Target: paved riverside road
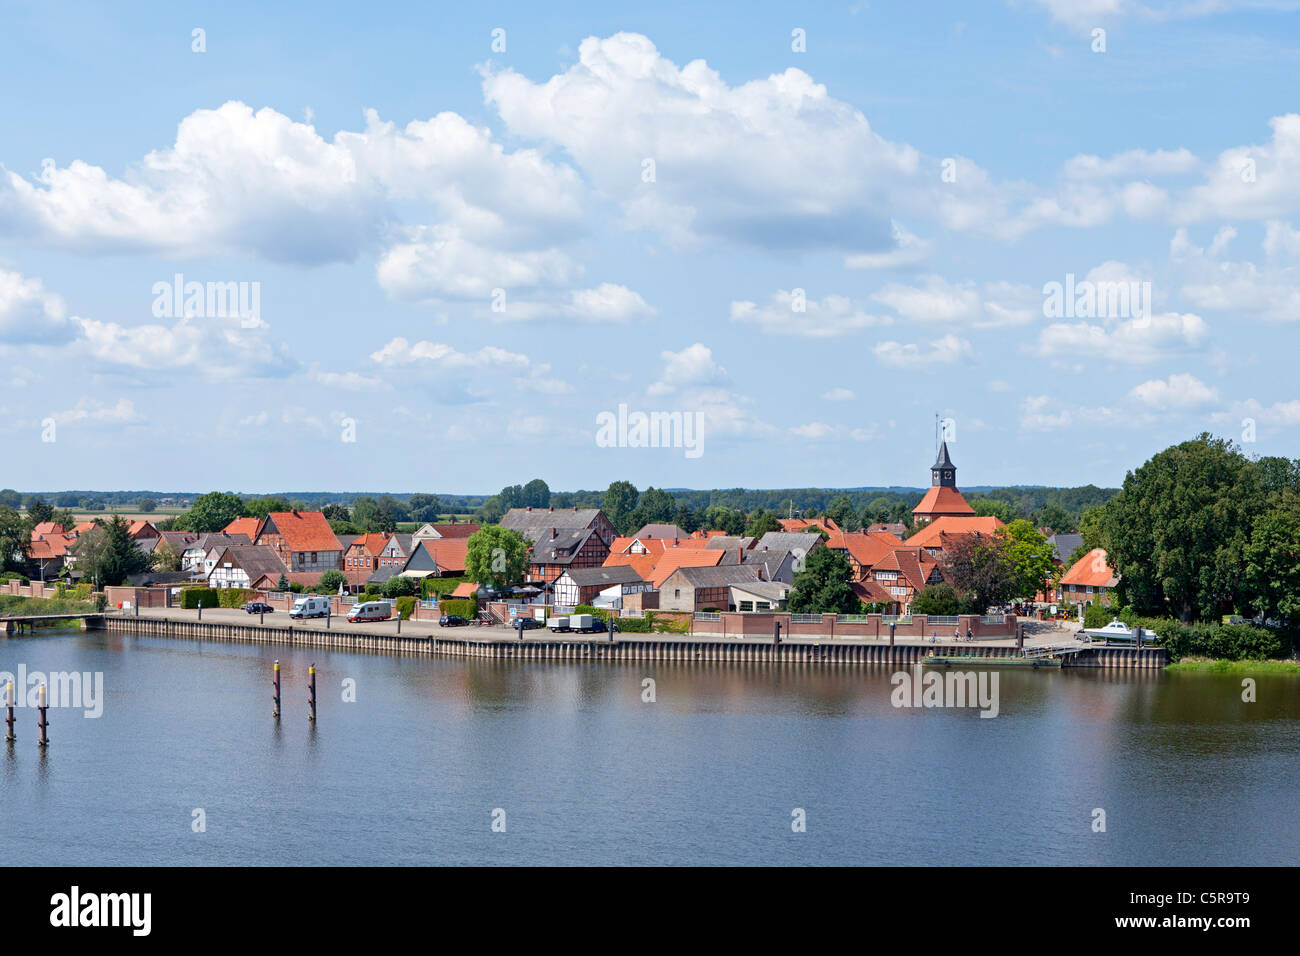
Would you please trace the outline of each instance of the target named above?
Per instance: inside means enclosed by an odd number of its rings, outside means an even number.
[[[401,635],[406,636],[435,637],[489,641],[519,641],[519,632],[507,626],[474,624],[460,627],[442,627],[435,621],[401,621]],[[1073,646],[1078,644],[1074,636],[1079,626],[1072,622],[1026,622],[1025,647]],[[942,628],[936,628],[938,641],[932,645],[928,638],[896,638],[896,645],[927,645],[936,648],[959,648],[975,646],[1014,646],[1014,638],[953,642],[950,631],[945,637]],[[709,634],[686,635],[666,634],[626,634],[626,640],[633,641],[641,639],[662,641],[687,640],[738,643],[767,643],[771,637],[761,636],[740,637]],[[331,629],[355,633],[398,634],[397,620],[351,623],[340,615],[333,615],[328,625]],[[258,625],[260,616],[239,609],[205,608],[202,612],[202,622],[248,625]],[[264,623],[268,626],[323,630],[327,627],[326,618],[291,619],[285,610],[265,614]],[[570,633],[553,635],[547,628],[524,631],[524,641],[609,641],[607,633],[585,634]],[[887,637],[873,638],[790,636],[782,633],[782,642],[797,644],[828,643],[878,644],[887,642]],[[199,620],[199,611],[174,608],[139,608],[141,618],[169,618],[173,620]],[[133,612],[121,612],[121,616],[133,616]],[[710,626],[707,621],[697,625]]]

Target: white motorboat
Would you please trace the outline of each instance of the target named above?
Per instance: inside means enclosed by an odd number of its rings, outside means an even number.
[[[1140,638],[1143,643],[1151,643],[1156,637],[1154,632],[1139,627],[1131,628],[1116,618],[1102,628],[1086,628],[1078,632],[1088,640],[1100,640],[1107,643],[1137,644]]]

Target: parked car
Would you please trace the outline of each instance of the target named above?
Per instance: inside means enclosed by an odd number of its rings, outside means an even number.
[[[440,618],[439,627],[451,627],[468,625],[472,622],[463,617],[456,615],[444,615]]]
[[[263,602],[248,602],[242,607],[248,614],[273,613],[275,609],[270,605]]]
[[[511,626],[518,630],[539,629],[543,627],[543,623],[533,618],[515,618]]]
[[[354,604],[346,616],[347,621],[353,623],[371,621],[389,620],[392,616],[393,605],[386,601],[371,601]]]

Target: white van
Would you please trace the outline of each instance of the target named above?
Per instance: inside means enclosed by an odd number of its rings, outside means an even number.
[[[348,612],[345,619],[349,622],[360,622],[386,620],[391,618],[393,605],[385,601],[372,601],[355,604]]]
[[[289,613],[290,618],[322,617],[329,615],[330,603],[330,598],[323,596],[299,597],[294,603]]]

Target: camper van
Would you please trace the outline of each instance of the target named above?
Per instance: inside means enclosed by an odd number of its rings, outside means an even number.
[[[299,597],[294,603],[289,613],[291,618],[321,617],[329,615],[330,603],[330,598],[323,596]]]
[[[346,614],[346,620],[351,623],[372,621],[389,620],[392,615],[392,604],[385,601],[372,601],[355,604]]]

